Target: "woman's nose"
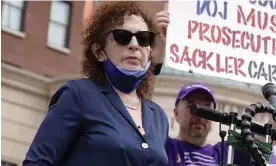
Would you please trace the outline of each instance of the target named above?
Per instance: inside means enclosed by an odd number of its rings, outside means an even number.
[[[133,36],[128,46],[128,50],[129,49],[133,51],[137,51],[139,47],[139,44],[135,36]]]

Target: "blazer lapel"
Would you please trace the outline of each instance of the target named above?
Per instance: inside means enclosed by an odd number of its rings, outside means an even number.
[[[137,128],[137,127],[134,122],[131,116],[128,112],[124,105],[119,96],[113,88],[107,79],[106,79],[100,84],[98,84],[98,86],[101,91],[105,96],[108,100],[121,115],[134,127]]]
[[[124,105],[119,96],[113,88],[107,79],[105,79],[102,84],[98,84],[98,86],[100,90],[105,96],[108,100],[114,107],[129,123],[141,136],[144,139],[143,135],[141,134],[131,116],[128,112]],[[149,135],[147,134],[149,133],[153,118],[153,114],[154,108],[151,102],[143,98],[142,99],[142,119],[143,127],[146,133],[145,135]]]
[[[146,135],[148,135],[150,130],[151,125],[153,120],[153,114],[154,108],[151,102],[143,98],[142,101],[142,117],[143,127],[145,131]]]

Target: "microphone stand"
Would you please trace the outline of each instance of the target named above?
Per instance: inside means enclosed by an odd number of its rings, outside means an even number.
[[[236,126],[238,113],[234,112],[230,112],[229,115],[229,119],[230,123],[229,130],[235,131],[236,130]],[[234,149],[232,145],[229,145],[228,149],[227,160],[227,164],[233,164],[234,154]]]
[[[272,133],[271,128],[272,128],[272,124],[266,124],[264,125],[265,131],[265,142],[267,143],[271,143],[271,138],[270,138]]]
[[[272,150],[267,149],[269,145],[268,146],[267,142],[270,141],[269,135],[274,141],[275,137],[275,129],[272,129],[270,125],[266,125],[266,128],[260,126],[255,124],[256,123],[251,122],[255,114],[262,113],[268,113],[272,114],[274,120],[276,123],[276,111],[270,106],[263,105],[263,104],[259,102],[255,104],[251,104],[248,108],[245,109],[245,114],[243,114],[240,121],[237,117],[238,114],[235,112],[230,112],[229,114],[225,113],[220,113],[215,110],[208,108],[209,107],[200,106],[196,104],[191,105],[190,110],[191,114],[199,116],[203,118],[229,125],[230,126],[228,132],[231,131],[233,133],[233,137],[228,136],[229,145],[227,157],[227,165],[233,165],[234,155],[234,147],[244,150],[249,151],[249,153],[255,161],[257,166],[267,166],[267,161]],[[254,127],[253,131],[260,134],[265,135],[266,140],[266,145],[259,142],[255,143],[255,139],[251,136],[251,127]],[[224,134],[220,127],[220,137],[224,143]],[[241,128],[241,132],[239,135],[235,131],[237,126]],[[223,162],[223,155],[221,155],[221,159],[220,166]],[[221,147],[224,148],[224,146]]]
[[[253,158],[258,166],[266,166],[266,161],[264,157],[261,155],[263,155],[256,144],[255,145],[254,139],[251,135],[251,129],[250,131],[252,118],[255,114],[260,113],[264,113],[266,112],[271,113],[275,111],[270,107],[266,106],[261,103],[255,103],[257,104],[252,104],[247,108],[245,110],[245,114],[242,115],[241,129],[241,133],[242,139],[248,148],[248,149],[251,153]],[[265,133],[265,135],[269,135],[271,130],[271,128],[269,128],[268,132]]]
[[[264,125],[265,133],[265,143],[273,143],[270,141],[272,141],[271,137],[272,131],[272,124],[266,124]],[[267,166],[271,165],[267,163],[269,162],[267,161],[265,161],[265,164],[267,164]]]
[[[223,113],[220,118],[219,129],[219,134],[221,138],[221,146],[223,147],[221,147],[220,166],[223,166],[224,164],[224,140],[227,133],[226,131],[222,131],[221,128],[221,127],[223,120],[222,118],[228,115],[227,113]]]
[[[272,133],[271,128],[272,128],[272,124],[266,124],[264,125],[265,131],[265,142],[267,143],[271,143],[271,139],[270,138]],[[267,164],[268,164],[268,161],[264,162]]]

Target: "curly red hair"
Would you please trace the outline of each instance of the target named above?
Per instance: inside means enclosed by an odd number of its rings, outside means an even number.
[[[84,47],[83,50],[82,68],[82,72],[84,75],[97,83],[101,82],[104,78],[105,74],[104,75],[103,63],[98,61],[96,57],[93,53],[91,49],[92,45],[97,43],[101,48],[104,48],[106,39],[108,33],[111,29],[121,25],[124,23],[124,17],[127,15],[136,15],[141,16],[148,26],[149,30],[153,32],[160,36],[160,31],[154,25],[151,19],[143,12],[141,7],[138,2],[128,1],[115,1],[106,3],[98,8],[86,21],[85,28],[83,32],[83,39],[82,43]],[[153,69],[153,63],[147,74],[147,76],[141,83],[137,90],[138,95],[149,99],[153,91],[154,80]],[[154,44],[156,44],[156,39]]]

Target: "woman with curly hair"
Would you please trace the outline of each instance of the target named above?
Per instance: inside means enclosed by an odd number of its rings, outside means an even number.
[[[166,29],[168,22],[168,13],[160,12],[154,17],[155,27],[151,20],[142,11],[137,2],[111,2],[100,7],[88,21],[84,31],[83,50],[83,73],[87,78],[69,81],[62,85],[52,97],[49,106],[49,110],[38,131],[23,162],[23,166],[50,166],[54,165],[73,166],[168,166],[168,159],[164,148],[168,133],[168,120],[163,110],[156,104],[147,99],[149,94],[153,89],[153,75],[160,72],[154,72],[155,66],[153,58],[162,61],[162,55],[158,55],[164,51],[164,41],[158,42],[158,38],[162,38],[162,27]],[[159,66],[159,71],[162,64],[162,62]]]

